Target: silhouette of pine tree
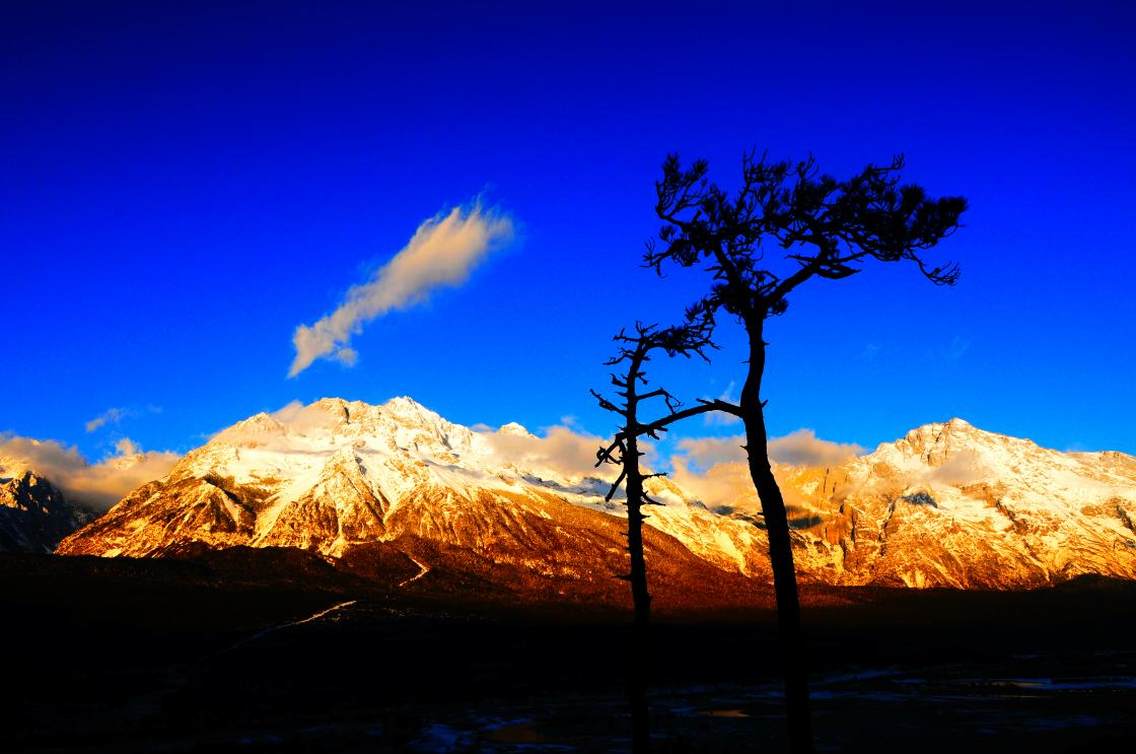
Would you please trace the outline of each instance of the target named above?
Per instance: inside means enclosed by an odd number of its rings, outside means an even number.
[[[770,466],[761,387],[766,361],[765,322],[787,310],[789,294],[812,278],[838,280],[857,274],[867,260],[912,262],[933,284],[954,285],[959,275],[958,265],[930,266],[921,255],[955,230],[967,203],[962,197],[928,198],[920,186],[899,184],[902,156],[885,165],[871,165],[845,181],[820,173],[812,157],[800,162],[770,162],[751,153],[742,159],[742,184],[733,196],[707,179],[708,163],[700,159],[684,169],[677,155],[667,156],[657,185],[656,215],[664,222],[659,234],[660,246],[649,242],[645,262],[661,274],[665,265],[691,267],[702,264],[712,276],[710,291],[687,311],[689,320],[712,321],[720,309],[736,317],[745,329],[749,346],[747,373],[737,406],[719,407],[740,417],[744,422],[749,471],[758,494],[767,529],[785,671],[786,710],[790,750],[796,754],[813,751],[806,661],[793,556],[784,500]],[[784,259],[766,261],[766,253],[780,247]]]

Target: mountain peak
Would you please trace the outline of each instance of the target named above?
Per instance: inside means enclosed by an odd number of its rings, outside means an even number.
[[[403,395],[399,396],[395,396],[387,400],[381,407],[388,408],[395,410],[427,410],[426,407],[408,395]]]
[[[984,445],[992,443],[999,444],[1005,441],[1022,442],[1021,440],[980,429],[963,419],[956,417],[944,422],[933,422],[911,429],[897,444],[907,446],[921,454],[948,455],[967,448],[973,449],[976,443]]]
[[[0,552],[51,552],[59,541],[91,519],[90,512],[69,502],[60,489],[34,471],[25,463],[6,457],[0,457]]]
[[[499,427],[498,432],[503,434],[521,437],[535,437],[528,429],[521,424],[516,422],[509,422]]]
[[[969,422],[959,417],[953,417],[946,421],[936,422],[931,422],[914,428],[909,434],[914,433],[923,433],[940,434],[946,432],[950,433],[957,432],[977,432],[987,434],[993,434],[977,428]]]
[[[341,416],[344,418],[349,419],[351,403],[346,400],[338,397],[324,397],[310,404],[304,408],[320,410],[336,416]]]
[[[408,396],[395,396],[376,408],[386,414],[416,423],[425,423],[434,424],[439,422],[449,424],[445,419],[435,412]]]

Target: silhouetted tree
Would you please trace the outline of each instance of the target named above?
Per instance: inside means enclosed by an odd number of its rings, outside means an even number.
[[[628,696],[632,713],[633,751],[640,754],[650,750],[648,709],[646,699],[647,656],[649,645],[648,629],[651,599],[648,586],[642,527],[647,516],[642,513],[643,505],[658,504],[646,491],[645,482],[664,473],[644,473],[640,464],[639,436],[645,431],[639,419],[640,404],[651,399],[662,399],[670,415],[674,415],[681,403],[665,389],[639,390],[648,384],[644,368],[654,351],[663,351],[668,357],[696,355],[706,360],[705,350],[714,347],[710,339],[710,323],[704,320],[666,328],[636,323],[635,334],[629,335],[623,330],[613,338],[618,344],[616,355],[604,363],[608,366],[625,365],[622,373],[610,375],[619,399],[612,401],[596,390],[591,391],[601,407],[620,416],[623,424],[614,443],[597,451],[597,466],[606,463],[617,464],[622,469],[605,497],[609,502],[623,485],[626,493],[628,551],[630,558],[629,579],[634,607],[634,617],[628,656]]]
[[[742,159],[742,184],[733,196],[707,179],[708,163],[701,159],[684,168],[676,154],[667,157],[656,185],[656,213],[663,223],[659,236],[662,246],[650,242],[644,261],[661,274],[665,264],[690,267],[702,264],[712,275],[711,291],[688,310],[688,319],[713,318],[721,309],[737,318],[745,329],[749,346],[747,374],[737,407],[722,408],[743,419],[749,470],[759,498],[767,530],[783,652],[789,743],[792,752],[812,751],[806,664],[790,532],[783,497],[771,469],[761,387],[766,361],[765,320],[786,312],[789,294],[813,278],[839,280],[861,272],[861,263],[873,259],[885,262],[910,261],[935,285],[954,285],[959,275],[958,265],[930,266],[921,255],[955,230],[967,202],[961,197],[930,199],[920,186],[899,184],[902,156],[885,165],[871,165],[845,181],[819,172],[812,158],[797,163],[768,161],[750,154]],[[781,248],[784,257],[766,262],[765,252]],[[704,404],[699,411],[715,408]]]

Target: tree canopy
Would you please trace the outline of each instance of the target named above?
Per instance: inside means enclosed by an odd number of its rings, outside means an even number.
[[[953,285],[959,278],[958,264],[930,265],[921,255],[959,227],[959,219],[968,204],[963,197],[929,198],[921,186],[899,183],[904,160],[901,155],[882,165],[869,165],[852,177],[842,181],[820,171],[813,157],[797,162],[775,161],[749,153],[742,158],[742,184],[733,196],[708,179],[708,162],[698,159],[685,168],[676,154],[667,156],[657,188],[656,214],[664,223],[659,235],[662,246],[650,242],[644,261],[660,272],[669,261],[688,268],[706,259],[714,279],[711,291],[691,308],[709,313],[722,309],[743,318],[777,316],[787,311],[789,294],[810,278],[843,279],[859,273],[865,260],[913,262],[927,279],[938,285]],[[766,249],[780,248],[788,265],[765,260]]]

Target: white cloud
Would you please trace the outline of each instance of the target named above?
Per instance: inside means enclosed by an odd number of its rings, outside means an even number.
[[[357,363],[358,357],[358,352],[354,349],[344,345],[334,352],[333,358],[338,361],[343,365],[347,367],[353,367]]]
[[[749,472],[746,451],[742,448],[746,437],[739,435],[727,437],[684,438],[677,442],[678,453],[671,457],[672,477],[677,484],[711,507],[726,505],[740,509],[756,508],[757,499]],[[837,465],[865,451],[857,444],[841,443],[818,439],[812,429],[801,429],[769,441],[770,460],[776,463],[799,466],[824,466]]]
[[[486,438],[502,463],[515,465],[520,468],[578,479],[585,477],[614,478],[617,472],[612,466],[595,467],[597,448],[610,442],[610,438],[595,436],[579,428],[570,417],[565,417],[561,424],[548,428],[542,437],[532,434],[519,425],[511,424],[496,430],[483,425],[475,425],[474,430]],[[757,510],[757,498],[749,472],[743,435],[723,437],[682,438],[677,440],[676,451],[670,458],[670,477],[675,483],[708,506],[727,506],[744,510]],[[859,445],[831,442],[817,438],[812,430],[803,429],[769,441],[772,461],[785,464],[814,466],[838,464],[864,451]],[[655,465],[658,448],[652,443],[644,446],[644,470]]]
[[[982,460],[980,455],[972,449],[964,449],[940,466],[932,470],[928,476],[929,481],[956,486],[962,486],[990,478],[992,473]]]
[[[571,478],[592,477],[606,477],[611,469],[595,468],[597,450],[609,440],[579,431],[567,426],[558,425],[548,428],[543,437],[532,434],[518,424],[510,424],[496,430],[478,427],[478,431],[488,440],[494,452],[502,462],[514,464],[519,468],[530,469],[538,473],[549,472]]]
[[[717,464],[731,462],[744,462],[747,458],[745,450],[741,447],[745,442],[744,436],[739,435],[727,437],[683,438],[678,441],[677,446],[679,450],[685,458],[699,468],[708,468]]]
[[[352,287],[346,294],[344,302],[333,312],[309,326],[301,325],[294,331],[293,342],[296,353],[288,377],[294,377],[320,358],[333,358],[348,366],[355,364],[357,353],[348,346],[352,336],[361,332],[363,325],[395,309],[405,309],[423,302],[432,290],[444,286],[457,286],[465,282],[474,266],[490,252],[511,238],[514,230],[512,219],[493,210],[484,210],[476,203],[468,210],[456,206],[447,214],[440,214],[423,222],[408,243],[366,283]]]
[[[67,447],[54,440],[40,440],[7,434],[0,436],[0,465],[7,468],[23,466],[46,478],[62,490],[68,498],[101,511],[109,507],[139,485],[165,476],[180,457],[172,452],[143,452],[130,438],[122,438],[115,445],[117,453],[94,464],[80,454],[76,447]]]
[[[797,430],[785,436],[773,439],[769,443],[769,452],[772,460],[785,464],[803,466],[829,466],[838,464],[864,453],[865,449],[857,444],[851,443],[840,443],[817,438],[814,430],[805,428]]]
[[[116,424],[123,418],[128,415],[127,409],[112,407],[101,414],[85,423],[85,428],[88,433],[94,432],[106,424]]]
[[[116,441],[114,446],[118,455],[125,456],[132,456],[141,453],[141,448],[129,438],[124,437]]]
[[[717,463],[702,471],[692,470],[687,460],[680,456],[675,456],[672,460],[673,471],[670,475],[674,482],[709,507],[728,506],[742,510],[757,509],[757,497],[747,465],[744,461],[728,461]]]
[[[864,452],[864,448],[856,444],[835,442],[819,439],[811,429],[799,429],[787,435],[771,439],[768,444],[770,458],[773,462],[798,466],[825,466],[838,464]],[[748,456],[742,446],[746,443],[743,435],[727,437],[684,438],[678,441],[678,450],[691,462],[701,468],[708,468],[716,464],[731,462],[745,462]]]

